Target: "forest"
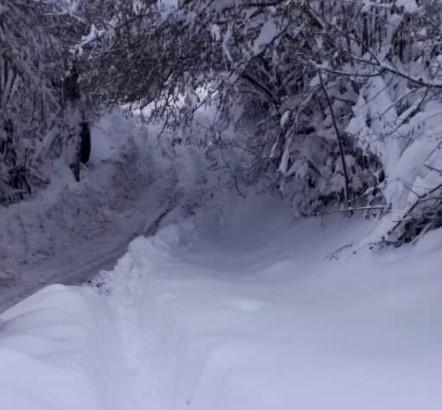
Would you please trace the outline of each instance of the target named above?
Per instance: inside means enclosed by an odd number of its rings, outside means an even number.
[[[147,121],[160,121],[164,130],[174,130],[177,143],[204,146],[208,170],[213,169],[225,174],[221,183],[243,196],[243,188],[253,186],[264,192],[273,192],[288,201],[297,215],[310,216],[332,212],[363,213],[370,217],[381,217],[384,223],[373,246],[398,245],[416,240],[426,232],[442,225],[442,165],[440,128],[442,77],[442,3],[437,0],[295,0],[256,1],[240,0],[4,0],[0,8],[0,149],[0,201],[3,206],[26,200],[51,182],[53,161],[62,157],[78,180],[82,162],[87,162],[88,127],[105,111],[118,105]],[[211,119],[203,125],[198,119],[200,111],[210,109]]]

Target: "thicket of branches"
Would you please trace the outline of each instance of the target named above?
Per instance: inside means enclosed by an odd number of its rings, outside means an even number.
[[[411,241],[427,230],[442,225],[441,183],[442,169],[439,117],[442,112],[442,3],[438,0],[164,0],[93,0],[55,6],[75,13],[59,12],[57,17],[42,16],[21,35],[45,39],[28,61],[38,59],[41,68],[32,80],[47,84],[61,71],[64,50],[71,50],[81,70],[87,72],[81,88],[97,105],[130,105],[147,116],[159,118],[168,126],[186,135],[188,143],[201,143],[201,130],[195,130],[198,113],[210,106],[214,119],[203,131],[207,156],[214,168],[223,168],[230,174],[232,186],[240,193],[247,184],[274,191],[291,201],[295,210],[302,215],[341,211],[383,213],[385,222],[376,240],[397,244]],[[44,132],[32,128],[31,141],[46,140],[44,133],[53,128],[44,112],[59,113],[60,109],[42,107],[35,109],[45,120],[35,122]],[[57,89],[52,84],[34,88],[37,100],[49,91],[48,103],[58,108]],[[25,18],[34,18],[41,8],[55,7],[47,2],[26,2],[34,11]],[[0,11],[1,18],[11,11],[3,7]],[[13,130],[21,139],[29,133]],[[53,41],[61,42],[61,46],[48,46]],[[27,77],[23,74],[20,81],[25,85]],[[54,50],[60,50],[60,56],[53,56]],[[11,116],[2,114],[2,121]],[[57,122],[63,116],[56,113]]]
[[[77,150],[80,119],[80,104],[76,81],[76,75],[73,70],[75,59],[75,46],[83,31],[87,29],[87,24],[70,15],[70,3],[26,0],[7,0],[0,5],[0,204],[7,205],[26,198],[49,183],[52,171],[51,162],[62,156],[66,156],[66,161],[70,166],[75,160],[75,151]]]

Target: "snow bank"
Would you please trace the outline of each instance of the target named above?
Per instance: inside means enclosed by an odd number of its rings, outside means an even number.
[[[0,315],[0,373],[1,409],[21,410],[43,410],[56,409],[73,410],[122,409],[121,384],[115,377],[118,373],[112,367],[122,368],[118,361],[120,353],[118,338],[107,306],[96,293],[90,289],[54,285],[39,292]]]

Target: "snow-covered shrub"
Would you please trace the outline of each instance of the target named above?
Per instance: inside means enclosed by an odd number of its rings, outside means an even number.
[[[379,186],[383,193],[387,206],[388,213],[384,216],[382,227],[372,240],[398,245],[409,242],[428,230],[440,226],[441,220],[440,215],[442,211],[440,196],[442,160],[441,150],[442,146],[441,129],[439,116],[442,111],[442,104],[438,95],[431,95],[427,90],[408,88],[406,82],[395,80],[397,87],[387,87],[385,81],[381,76],[366,82],[362,89],[357,103],[354,108],[354,116],[348,127],[348,131],[361,145],[365,151],[373,152],[380,160],[385,174],[385,179]],[[403,89],[399,97],[394,90]]]

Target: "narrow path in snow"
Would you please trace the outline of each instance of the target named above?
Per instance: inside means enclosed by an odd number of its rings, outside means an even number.
[[[442,283],[435,261],[440,260],[440,252],[423,263],[420,258],[398,253],[394,258],[366,255],[332,263],[324,257],[336,248],[359,238],[366,228],[362,222],[344,229],[340,219],[325,225],[317,221],[300,222],[290,229],[286,218],[265,217],[261,209],[241,216],[241,223],[234,219],[221,232],[207,229],[210,219],[203,221],[202,231],[189,223],[168,227],[152,238],[135,240],[114,271],[104,276],[104,283],[123,343],[129,393],[126,402],[128,410],[222,410],[353,409],[438,409],[442,398],[438,383],[442,375],[442,348],[439,343],[442,328],[434,325],[442,322],[440,295]]]
[[[88,287],[52,286],[41,291],[0,315],[0,368],[10,370],[0,373],[1,408],[24,410],[285,410],[292,409],[315,410],[392,410],[439,410],[442,399],[440,384],[442,377],[442,315],[440,261],[440,231],[416,247],[376,254],[343,255],[333,263],[325,256],[336,249],[364,238],[371,225],[365,221],[335,217],[290,223],[290,214],[274,201],[259,203],[253,198],[240,209],[219,214],[207,210],[187,221],[161,228],[155,236],[136,238],[112,271],[101,273]]]

